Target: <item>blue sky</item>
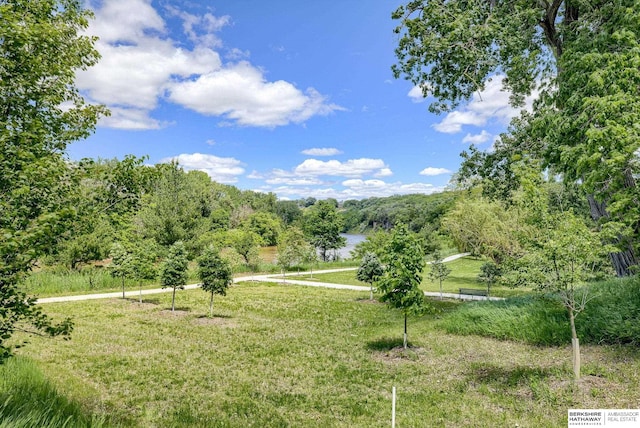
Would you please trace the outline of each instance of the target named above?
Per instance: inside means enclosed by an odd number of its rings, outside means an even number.
[[[88,32],[101,38],[96,46],[103,56],[99,65],[77,74],[77,84],[88,101],[108,105],[113,115],[102,120],[94,136],[69,146],[69,157],[122,158],[127,154],[148,155],[151,164],[177,159],[185,169],[204,170],[216,181],[246,189],[275,193],[281,200],[305,197],[351,199],[413,193],[431,193],[443,190],[460,164],[459,153],[473,143],[486,151],[514,114],[498,76],[467,104],[448,114],[434,115],[427,111],[428,102],[409,81],[394,79],[390,69],[395,60],[393,51],[397,40],[390,14],[401,2],[386,0],[333,0],[313,2],[294,0],[228,0],[219,2],[203,0],[89,0],[89,6],[96,13]]]

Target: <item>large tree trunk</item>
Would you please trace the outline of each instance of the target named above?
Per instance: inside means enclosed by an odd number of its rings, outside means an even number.
[[[616,272],[616,275],[620,277],[624,276],[628,276],[632,274],[632,267],[637,265],[638,262],[631,244],[623,244],[623,250],[619,252],[609,254],[613,266]],[[606,202],[598,202],[592,194],[587,195],[591,216],[594,221],[598,222],[603,218],[610,218],[609,214],[606,209]],[[615,245],[620,245],[623,241],[621,236],[612,243]]]

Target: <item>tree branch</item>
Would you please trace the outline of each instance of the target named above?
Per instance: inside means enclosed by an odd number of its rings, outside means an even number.
[[[548,43],[553,49],[554,55],[557,61],[559,59],[562,53],[562,43],[558,35],[555,25],[559,9],[564,0],[554,0],[552,4],[545,2],[546,16],[538,23],[543,30]]]

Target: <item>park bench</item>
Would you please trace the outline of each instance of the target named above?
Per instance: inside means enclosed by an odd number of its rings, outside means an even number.
[[[459,294],[471,295],[480,296],[488,296],[488,291],[486,290],[480,289],[464,288],[460,288],[459,290]]]

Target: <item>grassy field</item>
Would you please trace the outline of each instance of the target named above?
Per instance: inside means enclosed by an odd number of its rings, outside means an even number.
[[[448,293],[458,293],[460,288],[469,288],[486,289],[486,286],[477,280],[477,276],[484,261],[470,257],[465,257],[446,263],[446,264],[452,271],[443,283],[443,292]],[[311,280],[334,283],[339,283],[353,285],[369,286],[367,284],[356,280],[356,271],[347,271],[345,272],[340,272],[321,274],[303,275],[295,279]],[[524,288],[515,289],[497,286],[491,288],[491,295],[499,297],[510,297],[528,294],[532,290]],[[424,291],[435,292],[440,292],[439,283],[430,281],[428,277],[429,267],[427,266],[424,272],[421,287]]]
[[[214,319],[206,318],[208,298],[200,289],[177,293],[178,312],[170,313],[170,295],[158,295],[142,304],[124,299],[53,304],[44,307],[48,314],[73,317],[77,325],[70,342],[33,337],[30,345],[17,351],[21,355],[34,361],[55,387],[58,394],[79,405],[85,414],[108,425],[158,427],[389,427],[392,386],[398,387],[397,422],[399,427],[445,426],[449,427],[520,426],[551,427],[566,426],[567,408],[636,408],[640,390],[640,359],[635,347],[583,346],[584,379],[571,382],[570,347],[542,347],[473,336],[458,336],[444,332],[437,324],[460,306],[457,302],[435,302],[441,310],[440,314],[409,319],[410,350],[402,351],[402,314],[367,299],[369,293],[270,284],[243,284],[232,287],[226,297],[216,299]]]

